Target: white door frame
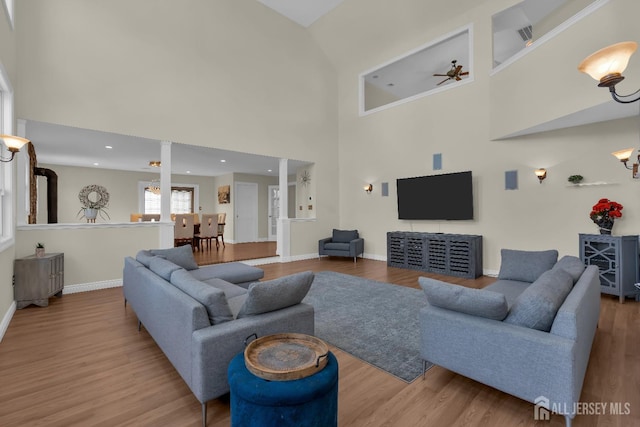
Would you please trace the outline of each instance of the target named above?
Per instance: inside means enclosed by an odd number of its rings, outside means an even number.
[[[267,221],[268,227],[268,241],[277,241],[277,234],[278,222],[280,214],[279,207],[274,211],[273,200],[274,202],[274,190],[279,192],[279,185],[268,185],[268,217]],[[274,233],[273,227],[273,223],[275,220],[275,226],[276,228]],[[280,199],[279,195],[277,199]]]

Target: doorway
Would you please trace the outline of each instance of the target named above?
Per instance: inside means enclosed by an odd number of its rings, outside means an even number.
[[[234,231],[234,243],[254,242],[258,240],[258,183],[252,183],[236,182],[234,186],[235,198],[234,208],[235,212]]]
[[[268,202],[268,241],[276,241],[280,206],[280,194],[278,185],[269,185],[268,188],[269,199]]]

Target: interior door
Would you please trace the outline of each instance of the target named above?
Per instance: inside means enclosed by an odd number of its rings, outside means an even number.
[[[235,213],[234,230],[234,243],[250,242],[254,242],[258,240],[258,183],[250,183],[236,182],[234,186],[235,197],[234,208]]]
[[[277,241],[277,231],[279,215],[280,197],[279,186],[275,185],[269,185],[268,188],[269,195],[268,208],[268,239],[271,241]]]

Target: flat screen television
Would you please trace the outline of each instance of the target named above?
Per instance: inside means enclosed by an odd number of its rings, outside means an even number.
[[[397,179],[397,190],[398,218],[408,220],[473,220],[473,198],[472,175],[471,171],[454,173]]]

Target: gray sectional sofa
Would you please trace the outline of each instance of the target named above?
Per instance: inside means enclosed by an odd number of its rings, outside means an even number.
[[[567,256],[556,262],[558,255],[556,250],[535,252],[525,251],[502,250],[502,262],[498,280],[483,289],[473,289],[421,277],[419,282],[427,297],[428,304],[420,311],[421,357],[425,360],[535,404],[552,412],[564,415],[568,427],[576,414],[576,404],[579,400],[600,312],[600,285],[597,266],[585,267],[579,258]]]
[[[278,333],[295,333],[314,334],[314,311],[312,306],[301,303],[311,285],[314,275],[310,272],[300,273],[270,281],[258,282],[265,275],[261,269],[241,263],[219,264],[198,268],[189,245],[164,250],[140,251],[135,258],[126,257],[124,261],[123,286],[125,305],[129,304],[146,330],[150,334],[202,405],[203,425],[206,425],[206,403],[228,392],[227,369],[232,358],[244,350],[246,340],[255,333],[258,337]]]

